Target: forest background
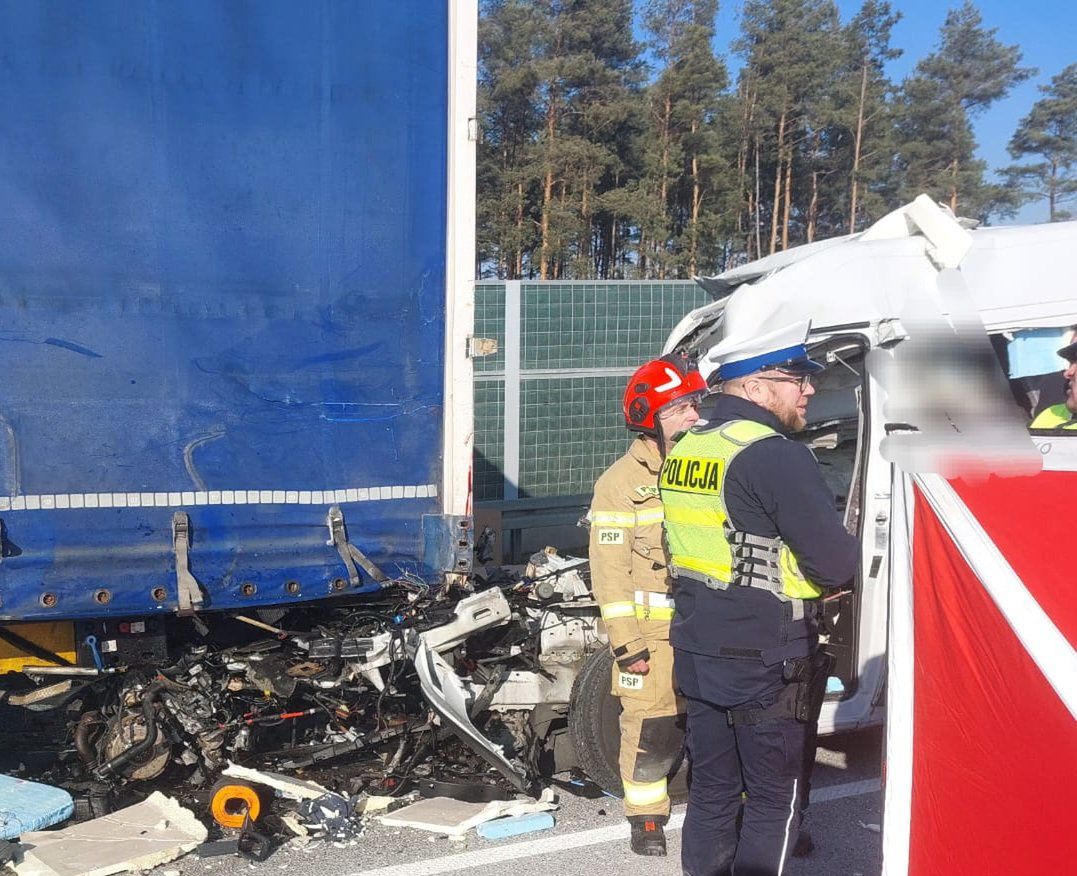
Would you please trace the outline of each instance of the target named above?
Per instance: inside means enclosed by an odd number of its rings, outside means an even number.
[[[505,279],[671,279],[713,273],[789,247],[861,229],[922,191],[979,222],[1006,221],[1029,203],[1043,203],[1048,221],[1068,219],[1077,195],[1077,63],[1039,71],[971,1],[947,10],[932,49],[893,75],[903,49],[893,40],[903,1],[866,0],[843,18],[835,0],[742,0],[734,34],[717,35],[718,22],[734,18],[714,0],[481,0],[478,276]],[[989,168],[976,144],[975,122],[1039,72],[1041,83],[1006,145],[1011,163]],[[1059,12],[1072,23],[1068,3]]]

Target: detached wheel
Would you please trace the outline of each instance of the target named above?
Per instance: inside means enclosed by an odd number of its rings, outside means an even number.
[[[580,767],[589,778],[605,790],[618,796],[624,796],[619,771],[620,728],[619,721],[621,710],[619,699],[610,691],[613,662],[613,657],[608,648],[602,648],[589,656],[573,685],[568,718],[568,730]]]

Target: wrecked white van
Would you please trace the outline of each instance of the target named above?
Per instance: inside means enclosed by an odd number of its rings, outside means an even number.
[[[719,299],[686,315],[670,336],[663,351],[700,355],[729,331],[743,332],[808,319],[813,357],[830,365],[817,380],[807,427],[798,438],[812,446],[849,529],[861,538],[862,557],[857,580],[824,604],[829,649],[837,659],[819,722],[823,734],[880,725],[885,717],[894,473],[1032,473],[1040,468],[1042,454],[1061,441],[1077,443],[1077,430],[1029,436],[1030,413],[1016,384],[1008,386],[1007,348],[1034,329],[1065,339],[1077,321],[1077,285],[1071,278],[1070,260],[1077,247],[1077,222],[1023,227],[975,228],[922,197],[860,234],[803,246],[700,281]],[[584,600],[572,604],[572,626],[556,620],[543,626],[540,660],[558,652],[567,658],[558,677],[514,671],[510,683],[488,698],[491,710],[534,709],[547,750],[559,768],[573,762],[604,788],[618,790],[618,704],[607,688],[612,657],[604,646],[596,606]],[[1058,373],[1044,379],[1061,398],[1063,361],[1057,360]],[[569,702],[562,702],[568,676],[575,678]]]
[[[851,591],[825,604],[830,646],[838,662],[820,720],[820,732],[827,733],[881,723],[885,697],[892,467],[895,462],[906,471],[954,471],[974,457],[990,471],[1025,471],[1038,469],[1037,448],[1049,437],[1028,438],[1029,415],[1007,385],[1006,350],[1027,329],[1057,329],[1060,339],[1077,323],[1077,288],[1071,263],[1077,248],[1077,222],[1015,227],[972,228],[923,196],[859,234],[800,247],[700,281],[722,299],[689,313],[671,334],[664,351],[702,352],[730,330],[810,319],[812,356],[827,364],[809,408],[809,424],[800,438],[811,445],[843,512],[846,527],[861,538],[861,569]],[[1077,441],[1073,430],[1063,438]]]

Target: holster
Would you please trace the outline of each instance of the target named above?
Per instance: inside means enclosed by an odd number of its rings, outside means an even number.
[[[815,723],[818,719],[825,696],[827,680],[833,667],[834,658],[820,647],[809,657],[786,661],[783,670],[783,676],[787,682],[796,685],[793,713],[796,720],[802,723]]]
[[[818,648],[811,656],[787,659],[783,665],[783,680],[787,685],[773,704],[764,709],[727,710],[727,720],[730,725],[757,724],[774,719],[792,717],[800,723],[815,723],[818,719],[825,694],[827,681],[834,662],[833,656]]]

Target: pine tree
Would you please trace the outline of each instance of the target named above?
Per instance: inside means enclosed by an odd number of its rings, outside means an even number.
[[[992,213],[1013,210],[1013,193],[1002,187],[984,181],[985,162],[974,157],[976,144],[970,119],[1007,94],[1017,84],[1033,75],[1036,69],[1020,67],[1021,49],[997,41],[995,28],[984,28],[980,12],[967,0],[962,7],[949,12],[942,27],[938,50],[919,62],[912,76],[904,82],[901,110],[901,159],[906,174],[904,192],[907,199],[924,190],[947,203],[955,213],[960,209],[985,221]]]
[[[717,0],[651,0],[644,9],[644,22],[650,37],[649,48],[664,68],[646,92],[648,111],[643,141],[644,173],[639,192],[644,200],[639,216],[642,245],[640,255],[641,271],[659,278],[682,276],[696,272],[705,254],[713,249],[713,236],[722,221],[714,214],[725,206],[722,195],[727,186],[715,123],[721,95],[729,79],[724,65],[713,53]]]
[[[1023,193],[1023,199],[1047,198],[1049,208],[1049,221],[1054,222],[1070,219],[1070,213],[1063,208],[1063,204],[1074,197],[1077,191],[1077,64],[1070,64],[1047,85],[1039,88],[1045,96],[1034,104],[1029,114],[1021,120],[1009,146],[1009,152],[1014,159],[1038,156],[1044,160],[1035,163],[1011,166],[1003,171],[1008,180]]]
[[[747,0],[743,9],[742,32],[736,48],[746,59],[741,75],[741,95],[747,103],[745,113],[756,172],[756,187],[760,192],[752,211],[758,241],[762,236],[758,227],[766,209],[770,220],[768,251],[776,252],[780,235],[782,249],[789,247],[794,204],[794,171],[800,150],[815,137],[829,111],[822,98],[841,62],[839,17],[833,0]],[[759,177],[773,177],[768,205]],[[742,168],[746,163],[743,158],[738,163]]]
[[[852,142],[852,159],[849,176],[848,232],[856,232],[858,215],[862,201],[887,173],[890,166],[889,154],[884,150],[892,124],[887,99],[892,87],[885,74],[885,64],[901,55],[901,50],[890,47],[891,30],[902,18],[901,12],[894,12],[887,0],[865,0],[864,4],[850,23],[847,30],[851,51],[851,78],[855,86],[855,97],[849,104],[855,108],[855,121],[851,124]],[[869,208],[869,214],[876,218],[883,211]]]
[[[538,138],[540,178],[538,275],[541,280],[562,278],[573,259],[578,268],[580,251],[588,254],[596,181],[617,165],[615,148],[618,135],[631,113],[631,95],[639,76],[638,48],[632,36],[632,0],[537,0],[546,26],[544,58],[538,63],[540,74],[539,103],[543,122]]]
[[[898,53],[889,40],[899,17],[888,0],[864,0],[857,14],[843,26],[834,0],[746,0],[736,49],[744,61],[734,93],[728,90],[726,64],[713,51],[718,0],[481,0],[480,44],[479,269],[483,274],[509,278],[682,277],[814,239],[857,230],[923,190],[982,220],[1014,209],[1020,198],[1046,197],[1053,219],[1066,217],[1065,204],[1075,193],[1074,115],[1077,64],[1057,75],[1009,144],[1017,164],[1004,170],[1004,185],[985,182],[985,164],[977,158],[971,120],[1033,72],[1020,66],[1020,49],[1001,43],[969,2],[947,14],[936,50],[922,60],[898,90],[887,79],[885,67]],[[642,48],[633,38],[633,12],[647,36],[647,61],[654,67],[645,88]]]
[[[483,134],[478,151],[478,239],[480,268],[501,278],[520,279],[537,241],[533,212],[533,189],[536,184],[534,135],[539,123],[537,108],[539,73],[536,65],[541,23],[532,4],[522,0],[491,0],[483,5],[479,34],[479,115]]]

